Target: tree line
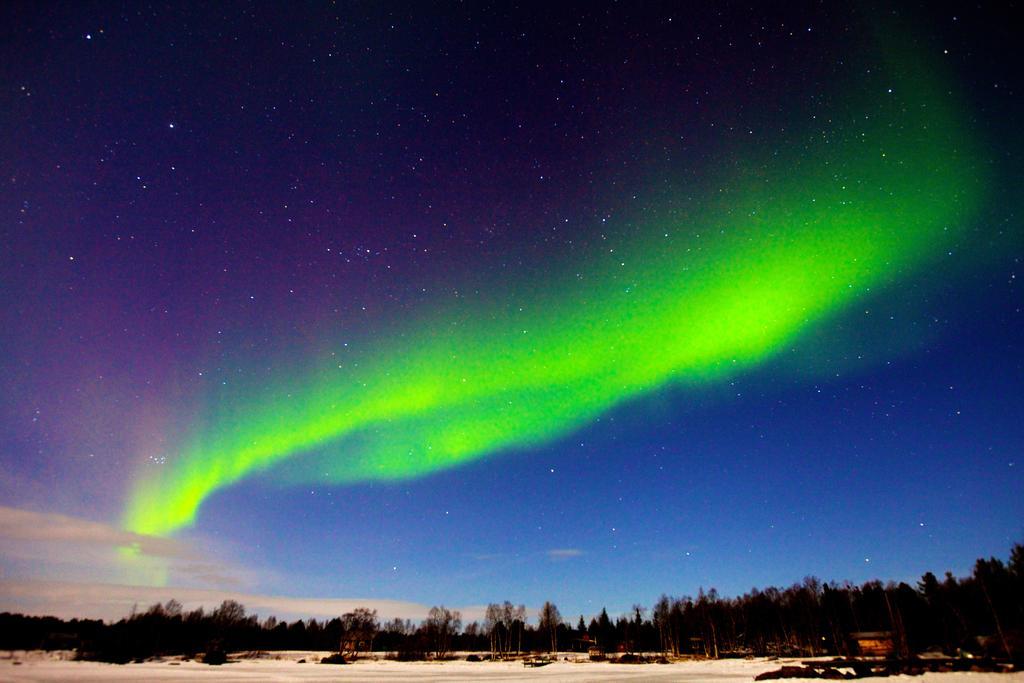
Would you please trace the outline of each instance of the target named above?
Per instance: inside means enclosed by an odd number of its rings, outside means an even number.
[[[699,591],[696,596],[662,596],[649,607],[638,605],[613,620],[605,610],[587,622],[581,614],[575,624],[566,621],[552,602],[545,603],[531,624],[525,606],[506,602],[487,605],[483,620],[464,624],[458,611],[435,605],[422,622],[398,619],[381,622],[375,610],[360,608],[329,620],[306,619],[289,622],[247,613],[243,605],[229,599],[213,610],[184,610],[177,601],[151,605],[114,623],[0,613],[0,649],[78,649],[79,657],[123,662],[170,654],[194,656],[205,652],[208,661],[233,650],[328,650],[348,656],[375,650],[399,659],[445,658],[455,651],[488,653],[493,659],[540,651],[662,652],[667,655],[717,657],[753,655],[856,655],[849,634],[873,631],[888,632],[900,657],[935,649],[953,655],[967,652],[1016,659],[1024,658],[1024,545],[1014,545],[1007,562],[994,558],[977,560],[969,577],[956,578],[948,571],[941,580],[929,571],[913,587],[905,582],[825,583],[811,576],[787,588],[754,589],[739,597],[723,597],[714,589]]]

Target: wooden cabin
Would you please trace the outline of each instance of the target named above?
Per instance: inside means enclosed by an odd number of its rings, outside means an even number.
[[[875,631],[873,632],[855,632],[850,634],[851,650],[859,656],[870,657],[892,657],[895,653],[895,643],[894,634],[889,631]]]

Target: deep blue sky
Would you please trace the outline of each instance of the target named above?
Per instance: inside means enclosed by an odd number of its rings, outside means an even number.
[[[373,346],[401,321],[430,315],[433,291],[459,285],[486,289],[539,279],[653,216],[665,216],[712,191],[706,174],[773,151],[794,130],[814,130],[819,105],[842,112],[844,73],[871,74],[873,9],[848,10],[816,4],[682,8],[669,4],[400,4],[302,5],[58,4],[15,2],[0,8],[0,292],[0,505],[103,525],[113,546],[136,468],[157,462],[207,405],[198,373],[228,378],[241,367],[279,373],[342,339]],[[903,38],[936,60],[979,140],[991,177],[986,202],[948,257],[818,324],[774,358],[725,382],[696,388],[672,386],[628,402],[566,438],[399,483],[294,486],[273,469],[215,493],[179,541],[196,550],[165,572],[138,571],[102,548],[80,571],[73,545],[40,546],[28,531],[11,532],[5,579],[225,588],[296,597],[347,597],[468,606],[507,599],[532,606],[552,598],[566,615],[613,612],[714,586],[727,595],[816,575],[826,580],[915,579],[925,571],[964,573],[978,556],[1002,555],[1024,535],[1024,404],[1019,70],[1012,59],[1020,11],[987,5],[921,3],[895,12],[914,29]],[[4,603],[28,609],[47,604],[22,585],[0,591]]]

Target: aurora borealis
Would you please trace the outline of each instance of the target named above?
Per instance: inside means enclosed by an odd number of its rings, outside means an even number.
[[[224,10],[153,5],[135,10],[7,7],[2,123],[15,134],[2,146],[7,247],[2,263],[9,318],[4,365],[2,504],[94,520],[147,543],[141,553],[115,551],[88,581],[214,586],[228,564],[258,591],[484,604],[496,590],[536,601],[569,571],[577,582],[561,602],[574,615],[595,587],[615,584],[610,604],[661,580],[742,590],[793,571],[856,579],[880,563],[889,576],[989,552],[964,541],[965,528],[998,549],[1020,531],[1021,391],[1017,153],[1012,127],[1016,75],[997,59],[1009,22],[995,10],[910,7],[884,15],[865,8],[573,8],[362,6],[294,10],[238,4]],[[202,546],[180,562],[144,550],[166,541]],[[51,558],[44,576],[65,579],[64,561]],[[12,576],[34,571],[28,559],[3,567]]]
[[[465,305],[409,332],[401,343],[388,343],[353,370],[328,366],[275,395],[218,395],[212,415],[171,459],[172,467],[142,481],[133,493],[125,524],[134,532],[164,535],[192,522],[204,497],[254,471],[323,446],[333,452],[307,479],[339,483],[420,476],[507,448],[549,441],[572,431],[618,403],[672,381],[696,384],[729,376],[767,358],[826,316],[847,306],[872,288],[897,284],[899,277],[940,255],[956,236],[948,228],[966,224],[980,192],[981,163],[973,156],[973,135],[932,91],[934,77],[920,60],[896,62],[884,76],[892,102],[848,112],[852,123],[835,129],[836,142],[809,145],[801,171],[789,178],[770,164],[754,179],[740,178],[728,207],[700,207],[699,217],[640,227],[639,245],[616,257],[598,259],[589,277],[564,285],[557,276],[512,299],[526,303],[531,312],[518,316],[506,308]],[[871,99],[871,83],[848,95],[855,101]]]

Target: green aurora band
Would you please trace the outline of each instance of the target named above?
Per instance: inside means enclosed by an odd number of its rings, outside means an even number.
[[[335,363],[304,376],[283,378],[278,389],[219,397],[164,467],[142,471],[130,494],[123,525],[134,533],[164,535],[193,524],[202,502],[217,490],[288,460],[288,476],[298,480],[343,483],[418,477],[506,450],[544,443],[572,432],[618,404],[670,384],[698,385],[717,381],[761,363],[787,348],[811,327],[941,257],[958,240],[985,192],[979,149],[946,85],[911,51],[901,51],[868,76],[855,77],[812,129],[790,134],[775,147],[787,151],[758,158],[756,151],[708,183],[710,200],[686,214],[646,222],[631,248],[589,255],[584,266],[518,293],[489,292],[505,305],[476,301],[451,305],[341,369]]]

